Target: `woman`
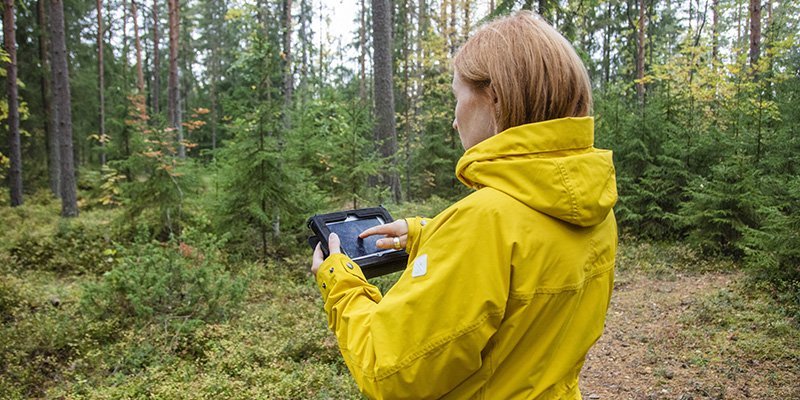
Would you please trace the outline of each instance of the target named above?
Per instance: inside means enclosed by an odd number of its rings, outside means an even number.
[[[594,148],[590,85],[586,70],[570,43],[534,13],[522,12],[485,25],[459,51],[454,59],[453,90],[457,100],[454,124],[466,151],[457,164],[457,177],[475,191],[432,219],[410,218],[366,230],[361,237],[383,233],[379,247],[405,247],[410,256],[408,268],[385,297],[365,280],[358,266],[339,252],[338,237],[329,238],[331,254],[324,262],[318,247],[311,264],[324,300],[329,326],[337,337],[345,361],[361,390],[370,398],[525,399],[581,399],[577,379],[588,350],[601,335],[612,289],[617,232],[612,208],[617,196],[611,152]]]

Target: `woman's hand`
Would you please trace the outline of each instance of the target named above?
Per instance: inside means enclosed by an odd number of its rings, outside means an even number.
[[[324,260],[324,256],[323,252],[321,248],[321,243],[318,243],[314,251],[312,258],[312,262],[311,271],[314,276],[316,276],[317,271]],[[339,237],[334,233],[330,233],[328,240],[329,250],[329,254],[335,254],[340,253],[340,241]]]
[[[402,249],[406,247],[408,235],[408,225],[405,219],[400,219],[393,222],[372,227],[362,232],[359,236],[362,239],[372,235],[381,234],[388,236],[382,239],[378,239],[376,243],[376,247],[383,249]]]

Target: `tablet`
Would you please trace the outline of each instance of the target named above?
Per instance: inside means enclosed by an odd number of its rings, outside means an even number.
[[[340,239],[342,252],[358,264],[367,278],[371,278],[404,269],[407,263],[408,255],[404,250],[386,249],[379,249],[376,245],[377,240],[384,237],[383,235],[375,235],[362,239],[357,236],[368,228],[393,221],[392,217],[385,208],[379,207],[343,211],[313,216],[308,221],[308,225],[314,234],[309,240],[310,247],[315,248],[317,243],[322,243],[321,247],[326,258],[329,256],[327,239],[330,233],[336,233]]]

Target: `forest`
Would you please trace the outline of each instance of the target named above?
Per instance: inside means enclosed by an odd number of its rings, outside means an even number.
[[[0,399],[37,398],[361,398],[330,334],[311,275],[306,220],[313,214],[383,204],[396,217],[434,215],[470,192],[453,174],[463,148],[454,129],[451,56],[483,22],[523,9],[537,11],[573,44],[588,69],[593,88],[596,148],[613,149],[620,197],[615,210],[620,229],[617,288],[601,348],[610,348],[601,361],[591,354],[582,380],[583,395],[592,398],[800,398],[800,22],[800,2],[793,0],[182,0],[3,0],[2,95],[0,99],[0,182]],[[687,298],[659,297],[665,314],[638,313],[651,298],[632,299],[641,287],[672,288]],[[638,375],[633,380],[597,372],[600,365]],[[636,323],[615,319],[615,310],[650,319]],[[373,281],[385,292],[397,277],[396,273]]]

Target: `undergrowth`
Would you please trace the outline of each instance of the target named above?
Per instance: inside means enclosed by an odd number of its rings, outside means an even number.
[[[133,239],[134,227],[115,228],[121,211],[97,207],[68,222],[60,221],[56,203],[44,199],[13,209],[0,207],[0,218],[20,228],[0,231],[0,373],[0,399],[45,398],[96,399],[122,398],[331,399],[361,398],[338,349],[335,338],[328,331],[320,297],[309,271],[311,250],[303,246],[290,254],[255,263],[230,254],[225,239],[187,225],[181,235],[158,243],[147,230]],[[684,322],[687,341],[695,340],[725,356],[696,359],[714,368],[724,368],[715,361],[733,356],[743,360],[798,365],[800,337],[795,322],[758,288],[746,285],[734,290],[720,291],[693,304],[693,310]],[[687,245],[648,243],[622,238],[618,258],[618,269],[668,279],[677,275],[736,269],[732,263],[703,257]],[[451,202],[436,198],[421,204],[388,205],[390,212],[398,218],[417,215],[434,216]],[[400,272],[372,280],[384,293],[394,284]]]

